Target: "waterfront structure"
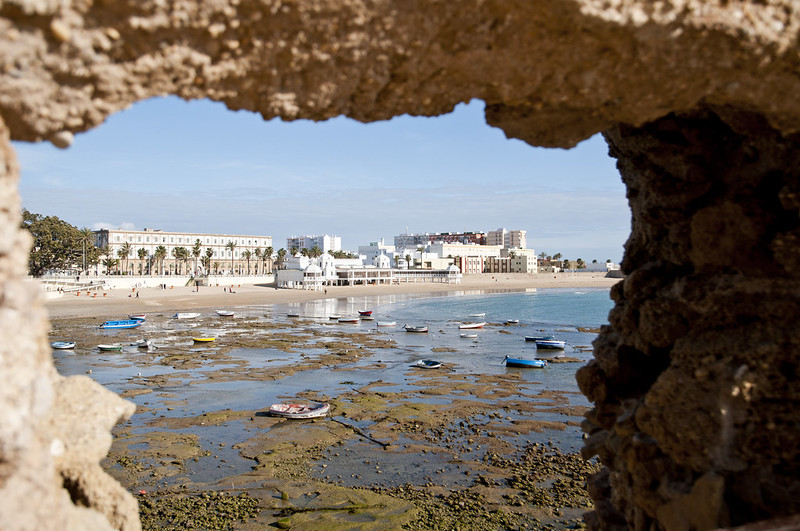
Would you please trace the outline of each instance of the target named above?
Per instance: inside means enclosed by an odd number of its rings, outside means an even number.
[[[371,242],[366,246],[358,246],[358,254],[364,264],[373,264],[377,257],[382,255],[387,256],[391,260],[395,253],[395,246],[391,245],[386,245],[382,237],[378,242]]]
[[[504,228],[500,228],[494,231],[489,231],[486,236],[486,245],[498,245],[504,248],[517,248],[522,249],[526,248],[526,230],[507,230]]]
[[[267,274],[271,269],[271,257],[264,257],[263,253],[268,247],[272,247],[272,236],[173,232],[145,228],[144,230],[106,229],[94,231],[95,245],[101,249],[107,249],[106,257],[119,260],[117,270],[132,274],[193,274],[197,275],[212,274]],[[163,247],[163,257],[156,251]],[[107,272],[105,266],[98,273]],[[193,251],[199,247],[199,256]],[[127,246],[128,254],[123,252]]]
[[[304,249],[309,250],[315,247],[319,248],[324,253],[341,251],[341,237],[328,235],[310,236],[293,236],[286,239],[286,250],[296,249],[298,251]]]

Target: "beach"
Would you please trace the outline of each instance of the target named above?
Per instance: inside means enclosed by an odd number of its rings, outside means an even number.
[[[52,318],[66,317],[117,316],[125,314],[195,310],[255,305],[284,304],[330,298],[377,296],[391,294],[414,294],[481,290],[486,291],[502,290],[515,291],[538,288],[609,288],[621,279],[607,278],[604,273],[559,273],[530,275],[524,274],[487,274],[465,275],[459,284],[434,283],[430,282],[348,286],[329,286],[323,291],[310,291],[294,289],[276,289],[271,285],[223,284],[198,288],[184,286],[165,289],[150,287],[138,289],[138,299],[135,292],[121,289],[92,292],[82,292],[78,295],[66,294],[59,298],[48,300],[45,305]]]
[[[114,442],[102,467],[138,498],[143,529],[198,527],[210,529],[341,529],[566,529],[582,527],[581,515],[592,508],[584,480],[599,467],[579,456],[580,424],[588,404],[574,386],[555,383],[590,358],[592,330],[552,328],[576,339],[568,354],[550,354],[549,369],[507,369],[499,362],[503,355],[481,346],[510,341],[519,349],[526,348],[522,334],[538,333],[541,325],[488,322],[477,341],[461,339],[454,320],[442,320],[426,335],[404,333],[401,326],[379,330],[373,320],[350,326],[327,317],[394,294],[404,301],[433,294],[457,294],[458,306],[483,300],[483,294],[522,292],[525,297],[541,297],[529,291],[563,287],[583,294],[591,288],[608,289],[617,281],[592,272],[560,275],[468,275],[461,284],[427,283],[326,288],[328,293],[245,285],[200,287],[144,288],[138,293],[110,289],[105,296],[67,295],[46,302],[51,316],[51,339],[69,338],[79,344],[73,351],[54,351],[55,365],[64,376],[85,375],[136,404],[136,414],[113,429]],[[274,402],[329,403],[328,417],[308,420],[290,420],[269,416],[268,407]],[[148,313],[147,323],[134,330],[104,331],[97,323],[135,313]],[[428,370],[412,366],[421,355],[449,360],[442,369]],[[144,336],[155,341],[157,349],[139,349],[131,343]],[[120,352],[97,352],[99,342],[123,345]],[[499,357],[485,370],[472,369],[484,356]],[[202,314],[194,319],[173,319],[173,313],[190,310]],[[284,309],[294,304],[307,310],[291,319]],[[235,318],[221,318],[213,309],[235,309]],[[213,343],[197,343],[197,336],[214,337]]]

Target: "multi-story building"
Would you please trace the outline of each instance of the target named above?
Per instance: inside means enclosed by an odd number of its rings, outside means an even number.
[[[452,233],[432,233],[402,234],[394,237],[394,244],[396,248],[401,249],[415,248],[421,246],[425,246],[436,243],[451,243],[474,244],[481,245],[486,244],[486,234],[482,232],[474,232]]]
[[[499,245],[505,248],[517,248],[522,249],[526,248],[526,230],[507,230],[504,228],[500,228],[494,231],[489,231],[486,236],[486,245]]]
[[[341,251],[341,237],[337,236],[323,235],[318,236],[294,236],[287,238],[287,251],[293,249],[305,249],[310,250],[316,246],[324,253],[331,251]]]
[[[96,246],[102,249],[107,247],[107,258],[120,260],[117,270],[132,274],[265,274],[271,272],[272,262],[271,257],[263,257],[264,252],[268,247],[272,247],[272,236],[167,232],[157,229],[145,229],[141,231],[120,229],[114,230],[103,229],[94,232]],[[164,248],[163,260],[157,260],[157,251],[160,247]],[[127,256],[121,256],[120,251],[127,243],[129,251]],[[194,254],[196,245],[199,249],[199,257]],[[206,261],[207,267],[202,264]]]

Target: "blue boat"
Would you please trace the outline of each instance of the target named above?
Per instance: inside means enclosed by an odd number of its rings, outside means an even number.
[[[124,329],[135,328],[141,325],[144,321],[139,319],[128,319],[126,320],[113,320],[107,321],[100,326],[100,328],[105,329]]]
[[[536,347],[540,349],[545,349],[562,350],[565,348],[566,342],[562,340],[558,340],[553,338],[554,339],[544,339],[535,341]]]
[[[536,359],[532,360],[511,358],[506,356],[504,360],[507,367],[537,368],[543,368],[547,366],[546,360],[540,359]]]
[[[534,342],[534,341],[547,340],[552,340],[556,338],[553,336],[525,336],[525,341]]]

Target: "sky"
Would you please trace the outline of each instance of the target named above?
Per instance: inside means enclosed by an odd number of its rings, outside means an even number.
[[[497,230],[527,230],[527,247],[549,254],[561,253],[564,258],[620,262],[631,219],[624,186],[600,134],[569,150],[536,148],[516,139],[507,139],[502,131],[485,124],[483,101],[460,105],[450,114],[432,118],[403,116],[387,121],[365,124],[341,117],[324,122],[264,120],[257,113],[229,111],[223,104],[204,100],[188,102],[172,97],[145,100],[109,117],[102,126],[76,136],[73,145],[64,151],[47,143],[13,143],[21,165],[20,192],[24,209],[43,215],[54,215],[80,228],[160,229],[172,232],[219,233],[272,236],[275,250],[286,246],[286,237],[324,234],[340,236],[344,251],[384,239],[390,245],[398,234]]]

